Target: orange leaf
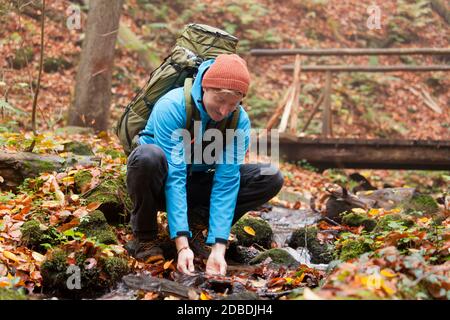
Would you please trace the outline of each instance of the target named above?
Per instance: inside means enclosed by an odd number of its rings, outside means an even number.
[[[163,266],[164,270],[168,269],[171,265],[174,259],[171,260],[166,262],[165,262]]]
[[[248,226],[244,226],[244,228],[243,228],[246,233],[252,236],[255,236],[256,233],[252,227]]]
[[[59,232],[63,232],[79,225],[80,224],[80,220],[78,218],[74,218],[69,222],[64,224],[57,228],[57,229]]]
[[[97,202],[92,202],[90,203],[86,206],[86,210],[90,212],[95,210],[100,207],[101,203]]]

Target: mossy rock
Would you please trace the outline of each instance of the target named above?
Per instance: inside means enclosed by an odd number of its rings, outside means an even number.
[[[94,154],[90,146],[84,143],[77,141],[73,141],[65,143],[64,144],[64,152],[71,152],[74,154],[78,155],[82,155],[93,156]]]
[[[70,62],[63,58],[50,57],[46,58],[45,57],[43,64],[43,68],[46,73],[51,73],[56,72],[59,70],[67,69],[71,67],[72,65]]]
[[[86,199],[88,204],[93,202],[102,204],[98,209],[103,212],[109,224],[122,224],[129,221],[129,213],[132,209],[132,202],[127,192],[125,177],[121,176],[120,178],[105,180],[86,195]]]
[[[253,247],[247,247],[234,244],[236,243],[231,243],[229,248],[226,252],[226,259],[230,259],[238,263],[248,264],[249,262],[260,254],[260,251]]]
[[[308,228],[299,228],[294,231],[289,240],[288,245],[293,248],[303,247],[307,247],[307,248],[311,254],[311,262],[317,264],[326,264],[333,260],[333,255],[334,247],[331,245],[326,243],[322,244],[318,241],[317,236],[318,231],[316,227],[310,227]],[[306,236],[306,243],[305,240],[305,234]]]
[[[89,170],[79,170],[74,176],[74,183],[75,191],[78,193],[83,193],[83,192],[88,190],[89,186],[90,183],[93,177]]]
[[[270,257],[272,261],[270,262],[276,265],[280,265],[290,267],[297,267],[299,264],[290,253],[285,250],[277,248],[276,248],[265,251],[254,258],[250,261],[250,264],[256,264],[264,262],[268,257]]]
[[[317,233],[318,231],[316,227],[310,227],[306,228],[302,227],[295,230],[291,236],[288,243],[289,246],[295,249],[299,247],[306,247],[306,244],[315,241],[317,241]],[[305,240],[305,232],[306,234],[306,243]]]
[[[16,51],[13,58],[10,60],[11,66],[15,69],[21,69],[27,66],[27,64],[30,64],[33,59],[34,55],[33,49],[30,47],[24,47],[26,48],[21,48],[17,50]]]
[[[356,227],[360,226],[364,226],[365,230],[369,231],[369,232],[373,230],[376,226],[377,223],[376,220],[370,218],[366,215],[353,212],[351,212],[346,214],[342,215],[342,223],[349,226]]]
[[[407,202],[403,204],[403,208],[407,214],[408,213],[421,212],[425,214],[433,214],[437,212],[438,212],[439,208],[437,203],[433,198],[432,196],[425,194],[415,193],[410,201]]]
[[[23,290],[10,289],[4,288],[0,288],[0,300],[27,300],[27,297],[23,291]]]
[[[340,244],[339,251],[339,259],[342,261],[346,261],[355,258],[359,257],[360,255],[370,251],[371,249],[369,245],[362,240],[350,239],[346,239]]]
[[[399,223],[403,226],[407,227],[408,228],[412,227],[414,225],[414,221],[409,217],[405,215],[399,214],[389,214],[384,216],[379,219],[376,226],[374,230],[375,232],[390,231],[395,229],[394,227],[390,226],[390,223],[394,222]]]
[[[268,222],[264,220],[259,218],[254,218],[247,215],[238,220],[236,224],[232,228],[231,232],[236,235],[237,243],[239,245],[249,247],[254,243],[265,248],[270,248],[272,242],[273,236],[273,232]],[[248,233],[243,229],[246,227],[251,227],[255,232],[254,236]]]
[[[46,248],[42,244],[48,244],[52,246],[59,244],[63,240],[65,240],[65,236],[59,232],[53,227],[46,227],[37,220],[33,219],[26,222],[21,226],[22,237],[21,238],[22,243],[29,248],[35,250],[39,252],[45,252]]]
[[[130,272],[127,260],[120,257],[107,257],[79,252],[74,252],[74,259],[69,259],[69,251],[63,248],[58,248],[49,254],[41,266],[41,272],[43,279],[43,286],[44,292],[64,298],[76,299],[85,298],[94,298],[100,296],[115,285],[124,275]],[[72,281],[79,270],[80,288],[69,288],[68,283],[77,284]],[[75,268],[69,269],[69,260],[75,261]],[[95,259],[96,263],[92,266],[91,261],[86,259]],[[95,252],[95,249],[89,252]]]
[[[100,151],[107,155],[110,155],[112,159],[121,158],[126,158],[126,157],[125,153],[115,149],[105,149]]]
[[[118,240],[111,226],[109,226],[105,217],[103,213],[99,210],[95,210],[88,215],[83,218],[81,223],[76,230],[86,235],[87,237],[94,238],[99,242],[105,244],[117,244]]]

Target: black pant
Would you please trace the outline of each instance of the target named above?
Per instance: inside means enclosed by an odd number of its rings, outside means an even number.
[[[143,240],[154,238],[158,232],[157,217],[157,211],[165,211],[165,194],[164,189],[168,166],[164,152],[156,145],[148,144],[139,146],[129,155],[127,166],[127,188],[134,205],[131,217],[131,224],[134,236]],[[280,190],[283,184],[283,177],[280,171],[275,168],[276,173],[272,175],[261,175],[262,167],[268,168],[269,164],[242,164],[240,170],[240,186],[233,220],[233,224],[248,211],[253,210],[273,198]],[[210,199],[214,171],[212,172],[194,172],[187,176],[186,186],[187,192],[188,219],[191,229],[193,223],[201,223],[208,227]]]

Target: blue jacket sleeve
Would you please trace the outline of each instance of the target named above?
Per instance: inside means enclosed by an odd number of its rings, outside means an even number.
[[[210,214],[208,236],[206,242],[208,244],[214,244],[217,242],[225,243],[228,239],[234,214],[238,194],[240,185],[240,167],[244,160],[244,158],[249,146],[250,136],[250,121],[246,112],[241,112],[239,121],[236,132],[236,137],[232,143],[227,144],[222,156],[222,163],[216,164],[210,203]]]
[[[173,239],[180,235],[193,236],[189,230],[187,215],[186,174],[186,164],[184,156],[184,150],[181,132],[184,127],[186,117],[183,106],[179,105],[171,99],[161,98],[155,105],[147,124],[146,130],[150,131],[149,127],[153,124],[154,143],[160,147],[164,152],[166,156],[168,164],[168,173],[165,185],[166,207],[167,212],[170,238]]]

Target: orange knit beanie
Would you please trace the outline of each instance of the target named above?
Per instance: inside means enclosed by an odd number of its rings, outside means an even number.
[[[217,56],[215,61],[204,74],[202,81],[202,86],[205,88],[214,88],[235,90],[240,92],[246,96],[250,82],[250,75],[248,71],[246,62],[242,58],[235,54],[222,54]]]

